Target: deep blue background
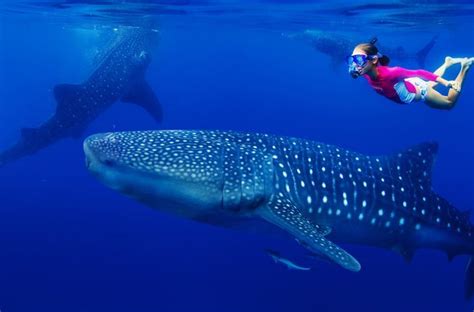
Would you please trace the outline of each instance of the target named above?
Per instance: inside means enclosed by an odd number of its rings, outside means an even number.
[[[81,140],[65,140],[38,153],[0,169],[0,308],[2,312],[45,311],[302,311],[470,311],[473,305],[463,301],[464,256],[448,263],[445,255],[435,251],[419,251],[411,265],[391,251],[355,246],[345,246],[362,264],[363,270],[356,274],[325,263],[315,263],[311,272],[294,272],[272,262],[262,249],[270,247],[280,250],[298,263],[310,264],[292,239],[283,240],[211,227],[154,211],[106,188],[88,174],[84,166]],[[114,130],[167,128],[178,129],[228,129],[265,132],[309,138],[370,154],[392,153],[426,140],[436,140],[441,144],[434,170],[434,189],[461,210],[471,209],[474,201],[474,141],[474,77],[468,77],[457,106],[450,112],[432,110],[420,103],[404,106],[395,105],[372,91],[363,79],[353,80],[346,74],[344,66],[334,67],[327,56],[317,53],[304,41],[287,39],[277,31],[223,24],[175,26],[170,16],[161,20],[161,37],[147,75],[165,109],[164,125],[156,125],[146,113],[131,104],[118,103],[92,124],[86,134]],[[50,23],[48,18],[4,18],[0,25],[0,148],[6,148],[17,140],[20,127],[38,125],[53,113],[55,106],[51,91],[56,83],[79,83],[91,72],[94,52],[103,47],[107,31]],[[434,70],[448,54],[473,56],[472,22],[465,27],[439,29],[440,39],[427,60],[427,69]],[[431,38],[433,32],[395,32],[384,37],[415,51]],[[417,64],[397,63],[412,68]],[[376,30],[360,29],[372,35]]]

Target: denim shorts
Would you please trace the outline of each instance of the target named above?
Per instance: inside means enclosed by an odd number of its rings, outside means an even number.
[[[394,87],[395,91],[396,91],[400,99],[404,103],[410,103],[415,100],[416,94],[409,91],[406,87],[405,81],[411,84],[417,88],[420,92],[421,97],[419,101],[424,101],[428,90],[428,82],[420,78],[416,77],[410,77],[412,78],[407,78],[403,81],[398,82]]]

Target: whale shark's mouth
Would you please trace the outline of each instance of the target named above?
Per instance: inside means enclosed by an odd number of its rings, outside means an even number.
[[[97,177],[101,178],[105,175],[110,174],[111,171],[118,171],[119,169],[116,162],[113,159],[102,154],[91,146],[91,142],[98,140],[105,140],[114,139],[111,137],[112,133],[107,133],[103,134],[97,134],[92,136],[88,138],[84,141],[83,148],[85,156],[85,166],[91,173]]]
[[[122,166],[115,160],[99,149],[93,146],[99,142],[105,142],[110,141],[113,145],[113,134],[97,134],[90,137],[85,140],[83,146],[85,157],[85,164],[88,171],[100,181],[110,188],[119,192],[131,195],[131,191],[129,184],[125,182],[129,177],[133,175],[133,169]]]
[[[91,168],[95,160],[92,158],[94,157],[93,154],[90,149],[87,143],[87,141],[85,141],[83,145],[83,148],[85,156],[85,165],[88,170]]]
[[[109,167],[113,167],[115,166],[115,162],[111,159],[105,158],[101,160],[99,160],[97,156],[91,151],[90,147],[85,144],[84,143],[85,162],[86,167],[88,170],[92,170],[94,166],[98,166],[99,164],[103,166]]]
[[[95,161],[94,156],[90,148],[87,143],[87,141],[85,141],[83,145],[83,148],[85,156],[85,164],[87,169],[89,170],[96,160]]]
[[[87,141],[85,141],[83,146],[85,157],[85,165],[88,171],[94,176],[102,180],[101,177],[103,173],[103,169],[102,171],[100,160],[99,162],[96,157],[87,143]]]
[[[212,188],[218,188],[222,183],[222,176],[219,170],[221,152],[219,148],[215,149],[205,140],[199,140],[191,137],[187,137],[180,132],[162,131],[153,132],[123,132],[95,134],[85,139],[83,146],[86,159],[85,164],[88,170],[102,180],[127,176],[164,180],[165,179],[189,183],[205,184]]]
[[[124,132],[122,133],[112,133],[96,134],[89,137],[84,141],[85,164],[89,172],[108,187],[155,208],[191,218],[196,218],[203,215],[207,215],[209,211],[221,209],[222,201],[222,190],[220,180],[214,178],[209,180],[199,179],[197,170],[186,171],[193,163],[197,163],[194,157],[187,164],[183,161],[188,157],[188,150],[183,151],[183,147],[178,148],[175,141],[168,144],[162,143],[163,138],[154,136],[139,137],[136,133]],[[157,146],[153,151],[146,145]],[[195,156],[202,155],[198,150]],[[156,160],[149,165],[151,159]],[[177,149],[171,151],[172,147]]]
[[[89,143],[90,143],[90,139],[86,139],[83,144],[83,148],[85,156],[85,164],[87,169],[90,170],[96,165],[100,162],[99,161],[96,156],[91,147]]]

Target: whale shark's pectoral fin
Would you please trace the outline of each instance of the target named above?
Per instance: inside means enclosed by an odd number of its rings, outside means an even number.
[[[324,255],[332,261],[338,264],[344,268],[353,271],[359,271],[361,267],[358,261],[352,256],[344,250],[324,237],[327,233],[327,229],[320,226],[309,221],[291,201],[283,198],[278,197],[271,200],[267,206],[260,211],[260,216],[269,222],[276,225],[294,236],[306,247],[313,252]]]
[[[134,84],[129,90],[128,93],[123,96],[121,100],[124,102],[133,103],[138,105],[145,109],[157,122],[161,122],[163,117],[161,105],[159,101],[154,92],[147,82],[143,79]]]

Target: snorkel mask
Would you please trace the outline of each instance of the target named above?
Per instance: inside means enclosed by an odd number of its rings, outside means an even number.
[[[369,60],[373,60],[373,59],[382,57],[383,56],[379,53],[375,54],[377,55],[367,55],[359,54],[355,55],[347,56],[346,60],[348,65],[348,72],[353,78],[357,78],[361,75],[361,71],[365,66]]]

